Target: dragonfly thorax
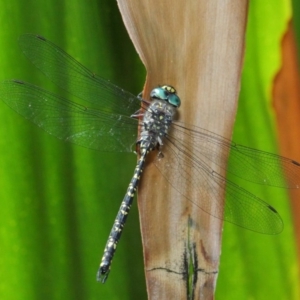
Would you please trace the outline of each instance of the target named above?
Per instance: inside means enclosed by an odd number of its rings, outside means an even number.
[[[176,111],[176,107],[175,107],[164,100],[155,100],[151,102],[144,115],[142,123],[142,128],[139,142],[140,146],[140,149],[146,148],[150,151],[155,149],[163,144],[163,140],[167,134],[170,127],[172,123],[173,117]]]

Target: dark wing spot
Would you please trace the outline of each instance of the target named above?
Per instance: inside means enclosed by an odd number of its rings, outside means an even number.
[[[298,166],[300,166],[300,162],[299,164],[297,161],[292,160],[292,163]]]

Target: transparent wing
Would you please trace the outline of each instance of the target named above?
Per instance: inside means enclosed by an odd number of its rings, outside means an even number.
[[[162,157],[156,159],[155,164],[166,179],[178,192],[189,200],[199,208],[213,216],[253,231],[266,234],[276,234],[281,232],[283,228],[283,223],[281,218],[275,209],[252,194],[218,174],[209,166],[205,162],[205,160],[199,159],[186,147],[173,143],[173,140],[168,140],[162,149]],[[221,202],[226,192],[226,199],[223,211],[223,203]]]
[[[207,160],[222,168],[228,172],[234,175],[254,183],[279,187],[292,188],[300,188],[300,164],[293,160],[274,154],[236,144],[216,134],[202,128],[185,124],[174,122],[173,129],[170,133],[169,138],[181,148],[185,148],[184,141],[188,138],[197,152],[193,153],[195,160]],[[230,150],[230,155],[228,161],[227,154]]]
[[[123,115],[130,115],[139,109],[141,105],[141,101],[135,96],[104,79],[97,76],[53,43],[40,36],[31,34],[26,34],[19,37],[19,43],[22,50],[25,55],[30,61],[58,86],[64,89],[74,95],[88,102],[92,103],[94,108],[113,113]]]
[[[137,138],[138,128],[138,120],[126,116],[108,113],[86,107],[67,100],[31,84],[16,80],[0,82],[0,98],[11,108],[52,135],[62,140],[67,141],[85,147],[101,151],[126,152],[132,152]]]

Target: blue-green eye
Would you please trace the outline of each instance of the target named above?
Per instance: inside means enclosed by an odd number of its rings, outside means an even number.
[[[161,87],[156,87],[158,88],[155,88],[151,91],[150,96],[151,98],[156,99],[163,100],[167,100],[168,96],[168,92]]]
[[[168,97],[168,102],[172,105],[178,108],[179,106],[180,108],[181,102],[181,101],[179,97],[175,94],[170,94]]]
[[[181,102],[180,98],[176,95],[176,91],[173,87],[168,85],[164,85],[164,86],[155,88],[151,91],[150,96],[151,98],[156,99],[168,101],[168,103],[178,108],[181,104]]]

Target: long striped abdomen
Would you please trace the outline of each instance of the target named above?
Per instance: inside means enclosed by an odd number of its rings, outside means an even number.
[[[97,281],[105,282],[109,274],[111,264],[114,254],[116,250],[117,244],[121,236],[124,225],[127,219],[127,216],[130,210],[132,202],[136,192],[140,177],[145,165],[145,159],[148,152],[147,148],[143,148],[132,178],[129,185],[125,196],[124,197],[119,210],[107,242],[105,248],[103,256],[97,274]]]

